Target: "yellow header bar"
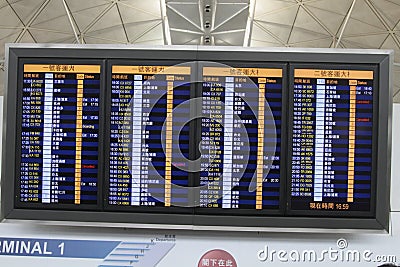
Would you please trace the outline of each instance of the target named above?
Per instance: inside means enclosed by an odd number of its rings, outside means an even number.
[[[217,67],[203,67],[203,76],[235,76],[262,77],[282,77],[283,73],[282,69],[257,68],[239,68]]]
[[[77,65],[55,64],[24,64],[24,72],[44,72],[65,73],[100,73],[100,65]]]
[[[373,71],[350,70],[333,70],[311,69],[296,69],[295,68],[294,73],[295,78],[322,78],[345,79],[373,79]]]
[[[187,66],[123,66],[115,65],[113,66],[112,67],[112,73],[115,74],[160,74],[181,75],[190,75],[191,73],[191,68]]]

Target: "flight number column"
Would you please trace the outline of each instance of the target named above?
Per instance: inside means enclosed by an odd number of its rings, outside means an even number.
[[[293,101],[294,99],[293,116],[292,145],[292,160],[291,183],[291,196],[298,197],[311,197],[313,193],[312,189],[314,181],[314,170],[315,166],[319,166],[314,162],[316,141],[314,142],[316,134],[313,124],[316,117],[316,89],[315,85],[311,85],[310,79],[295,79]]]

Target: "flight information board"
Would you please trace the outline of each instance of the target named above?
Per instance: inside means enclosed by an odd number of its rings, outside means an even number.
[[[191,68],[186,66],[133,66],[113,65],[111,78],[110,145],[108,205],[112,206],[155,207],[185,206],[188,204],[188,192],[187,188],[189,184],[187,168],[185,160],[189,157],[189,125],[184,125],[181,129],[176,125],[187,120],[189,112],[189,104],[184,102],[190,100],[190,90]],[[180,111],[172,112],[178,105]],[[183,152],[181,157],[179,151]]]
[[[23,84],[21,92],[21,125],[20,143],[21,151],[19,156],[20,162],[18,170],[18,200],[17,205],[32,204],[69,204],[74,205],[89,204],[98,205],[98,179],[99,115],[100,79],[100,65],[78,65],[42,64],[23,64]]]
[[[342,65],[342,69],[312,69],[294,68],[293,109],[291,188],[291,210],[338,211],[361,211],[370,212],[372,200],[373,150],[373,124],[374,82],[374,70],[367,70],[345,69]]]
[[[391,102],[390,69],[391,51],[361,51],[345,50],[338,54],[329,50],[268,50],[250,48],[180,47],[145,48],[97,47],[24,47],[10,45],[7,49],[7,89],[1,187],[1,213],[7,219],[117,223],[153,226],[158,225],[173,225],[177,228],[219,230],[228,227],[242,231],[270,228],[388,229],[390,209]]]
[[[280,198],[281,176],[280,171],[282,96],[282,86],[283,68],[253,68],[211,67],[204,66],[202,70],[203,80],[201,93],[202,101],[201,138],[201,162],[199,202],[201,207],[211,209],[217,208],[243,210],[247,209],[258,210],[276,210],[280,208]]]

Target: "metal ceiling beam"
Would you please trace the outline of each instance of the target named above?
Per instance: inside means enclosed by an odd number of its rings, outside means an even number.
[[[342,41],[343,34],[347,26],[353,10],[357,0],[353,0],[352,4],[351,4],[350,8],[347,13],[344,21],[340,31],[339,36],[337,40],[335,45],[334,46],[336,49],[341,43],[341,39]],[[331,47],[333,46],[334,42],[333,42]]]
[[[164,44],[169,45],[173,44],[172,43],[170,25],[169,27],[169,22],[167,14],[167,7],[166,0],[160,0],[161,15],[163,30],[164,40]]]
[[[116,3],[116,6],[118,13],[121,23],[124,33],[127,43],[131,42],[129,40],[129,39],[126,29],[125,24],[122,17],[119,7],[118,3]]]
[[[4,29],[8,30],[8,29],[12,30],[16,30],[21,29],[21,30],[25,27],[20,27],[6,26],[0,26],[0,29]]]
[[[295,0],[302,9],[318,23],[332,38],[335,38],[335,34],[331,32],[327,26],[317,17],[314,14],[305,4],[303,1],[304,0]]]
[[[237,29],[235,30],[230,30],[222,31],[214,33],[212,34],[215,35],[221,35],[225,34],[236,33],[245,32],[245,29]]]
[[[197,5],[198,6],[199,16],[201,29],[204,34],[205,27],[204,29],[204,16],[203,11],[204,9],[200,0]],[[170,2],[173,3],[177,3],[175,2]]]
[[[40,31],[52,33],[55,33],[58,34],[56,33],[68,35],[72,34],[70,32],[57,30],[47,29],[40,28],[30,27],[31,30]]]
[[[211,0],[212,2],[212,6],[211,23],[211,27],[209,28],[209,32],[216,27],[215,23],[216,19],[217,3],[217,0]]]
[[[289,32],[286,43],[288,44],[290,40],[294,27],[295,23],[296,23],[297,17],[299,13],[300,9],[300,6],[298,6],[296,12],[295,16],[294,17],[293,22],[291,26],[290,32]]]
[[[385,19],[384,19],[382,15],[373,4],[371,1],[372,0],[364,0],[365,2],[371,10],[383,25],[398,47],[400,50],[400,41],[397,37],[394,32],[387,23]]]
[[[80,39],[79,39],[77,30],[73,20],[71,12],[65,0],[62,0],[66,13],[70,23],[72,29],[77,43],[79,44],[80,43]]]
[[[31,18],[30,18],[28,22],[24,27],[23,29],[18,36],[15,41],[15,43],[16,43],[20,42],[23,37],[28,30],[29,28],[40,14],[45,8],[48,4],[49,4],[50,0],[45,0],[35,12]]]
[[[170,31],[185,33],[200,35],[203,35],[203,32],[198,32],[190,30],[178,28],[170,28]]]
[[[255,14],[256,0],[250,0],[249,7],[249,14],[246,25],[244,38],[243,45],[245,47],[249,47],[251,44],[251,38],[253,26],[253,23]]]

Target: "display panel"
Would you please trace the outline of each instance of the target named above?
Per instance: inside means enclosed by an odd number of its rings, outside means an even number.
[[[374,197],[373,180],[375,164],[373,155],[374,151],[374,96],[377,89],[374,82],[374,68],[355,69],[341,64],[340,68],[334,69],[310,69],[294,67],[293,99],[293,114],[291,171],[290,206],[291,210],[306,210],[310,215],[319,212],[340,212],[344,215],[359,211],[371,216],[374,206]]]
[[[189,157],[189,124],[184,125],[181,129],[177,125],[188,120],[189,109],[191,70],[190,66],[139,65],[135,66],[112,65],[111,88],[110,146],[108,206],[155,207],[188,206],[190,194],[187,189],[189,182],[186,161]],[[177,112],[172,111],[179,106]]]
[[[390,209],[390,180],[391,100],[390,67],[391,53],[387,51],[343,51],[339,54],[331,50],[301,51],[294,50],[276,51],[249,48],[179,47],[142,48],[88,47],[30,47],[10,45],[7,49],[7,92],[2,177],[2,214],[7,219],[91,222],[120,224],[124,227],[153,227],[208,230],[270,231],[271,227],[286,228],[370,229],[388,229]]]
[[[99,168],[99,113],[100,81],[101,65],[61,64],[22,64],[23,73],[19,110],[21,117],[19,126],[21,130],[17,136],[20,147],[19,162],[17,172],[18,177],[16,206],[33,206],[50,205],[55,207],[61,204],[68,204],[74,206],[99,204],[98,196],[99,184],[98,176]]]
[[[284,182],[281,176],[281,163],[280,158],[281,152],[283,71],[282,67],[278,68],[252,67],[204,66],[202,70],[202,80],[201,95],[202,99],[201,140],[201,169],[199,181],[201,188],[199,194],[199,207],[208,209],[208,211],[222,209],[228,212],[239,212],[249,210],[257,211],[280,210],[281,186]]]

